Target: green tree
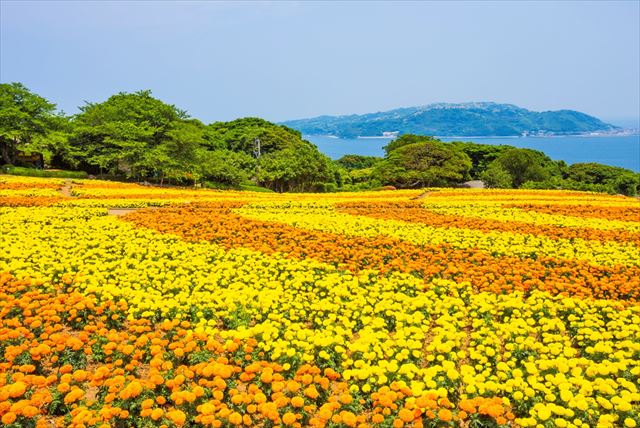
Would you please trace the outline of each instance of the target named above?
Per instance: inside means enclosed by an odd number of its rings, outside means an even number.
[[[302,140],[301,133],[285,126],[275,124],[259,118],[253,118],[249,117],[227,122],[218,122],[208,125],[207,145],[212,149],[226,149],[238,152],[240,151],[253,156],[254,146],[255,139],[260,139],[261,154],[266,154],[289,147],[293,146]]]
[[[506,172],[511,178],[511,182],[509,187],[518,188],[524,183],[528,181],[535,182],[542,182],[550,179],[554,176],[560,176],[560,171],[559,166],[542,152],[528,149],[510,148],[501,153],[494,161],[489,164],[490,174],[496,177],[500,177],[498,181],[502,184],[505,178],[503,173]],[[486,173],[483,177],[491,180]],[[498,172],[501,168],[503,172]]]
[[[170,179],[176,181],[190,180],[197,181],[201,175],[200,160],[200,153],[203,142],[203,136],[204,126],[197,121],[191,120],[189,121],[176,121],[166,133],[166,137],[158,144],[145,151],[140,158],[136,158],[132,163],[137,169],[138,175],[158,179],[162,185],[165,179]]]
[[[367,156],[348,154],[350,155],[345,155],[336,161],[335,161],[337,165],[348,170],[355,170],[367,168],[371,168],[382,160],[382,158],[373,156]]]
[[[238,186],[249,179],[251,174],[255,167],[256,161],[248,155],[242,152],[235,152],[228,150],[216,150],[212,151],[204,151],[201,153],[200,168],[200,174],[204,180],[231,186]]]
[[[81,112],[74,119],[74,129],[70,139],[73,155],[87,166],[114,173],[125,173],[135,178],[145,177],[149,167],[149,152],[153,152],[157,159],[163,159],[163,152],[172,153],[171,148],[163,148],[163,144],[182,144],[176,141],[176,132],[181,133],[179,123],[187,118],[186,113],[151,96],[151,91],[141,91],[134,93],[120,93],[101,103],[90,103],[80,108]]]
[[[585,190],[604,191],[611,193],[618,193],[630,196],[635,196],[638,192],[640,175],[628,169],[595,163],[577,163],[569,166],[564,172],[565,185]]]
[[[395,139],[391,140],[384,148],[387,155],[393,151],[403,146],[417,143],[434,142],[442,142],[439,140],[431,136],[426,136],[410,134],[404,134]]]
[[[0,159],[3,163],[12,164],[16,162],[19,151],[36,151],[40,152],[47,137],[62,125],[63,118],[55,113],[55,105],[39,95],[33,93],[21,83],[11,83],[9,84],[0,84]]]
[[[487,169],[490,163],[494,161],[498,156],[506,150],[513,148],[512,146],[500,145],[477,144],[477,143],[456,141],[449,143],[461,149],[464,153],[468,155],[472,162],[472,167],[470,171],[470,176],[475,179],[480,177]]]
[[[569,166],[566,170],[564,178],[574,181],[591,184],[605,184],[614,180],[621,174],[632,171],[626,169],[597,163],[576,163]]]
[[[614,189],[615,193],[621,194],[629,196],[637,196],[640,186],[640,174],[636,174],[628,172],[619,175],[614,179],[612,184]]]
[[[468,173],[471,167],[471,161],[466,154],[454,146],[433,140],[400,146],[389,152],[387,156],[376,168],[376,176],[380,178],[383,184],[389,184],[402,188],[417,188],[431,186],[449,186],[461,182],[468,178]]]
[[[278,192],[297,191],[302,192],[314,190],[319,183],[335,183],[335,172],[330,159],[318,151],[316,147],[303,140],[293,147],[289,147],[269,153],[258,160],[257,180],[262,185]]]
[[[493,162],[480,174],[479,178],[484,182],[487,187],[494,188],[512,188],[513,184],[513,179],[509,172],[498,162]]]

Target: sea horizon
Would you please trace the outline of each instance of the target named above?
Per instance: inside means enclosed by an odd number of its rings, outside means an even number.
[[[479,144],[510,145],[520,148],[527,148],[542,151],[552,159],[558,161],[562,160],[569,164],[595,162],[629,169],[636,172],[640,172],[640,133],[623,135],[583,135],[525,136],[486,136],[466,137],[458,136],[436,137],[445,142],[459,141],[474,142]],[[303,134],[303,138],[316,145],[320,151],[333,159],[338,159],[344,155],[351,154],[370,156],[384,156],[383,147],[396,137],[356,138],[342,138],[334,136],[311,135]]]

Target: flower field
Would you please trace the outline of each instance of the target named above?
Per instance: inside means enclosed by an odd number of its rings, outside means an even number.
[[[444,190],[315,194],[280,194],[163,188],[109,182],[0,176],[0,416],[3,427],[194,427],[198,426],[431,427],[640,427],[640,203],[636,198],[564,191]]]

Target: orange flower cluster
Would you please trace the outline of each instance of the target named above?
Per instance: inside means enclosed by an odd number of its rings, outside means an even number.
[[[526,204],[508,204],[503,207],[516,208],[528,211],[533,211],[548,214],[590,218],[602,218],[610,220],[614,220],[636,222],[640,222],[640,207],[595,206],[591,205],[587,206],[581,205]]]
[[[446,398],[439,397],[434,393],[427,393],[417,397],[413,400],[405,401],[404,406],[399,407],[397,403],[406,397],[411,397],[411,390],[395,382],[389,387],[384,387],[371,395],[373,406],[373,414],[372,421],[378,423],[388,422],[392,413],[397,410],[397,416],[392,421],[392,427],[401,427],[410,422],[415,428],[424,426],[423,421],[438,422],[446,424],[452,421],[459,421],[464,427],[468,423],[483,423],[504,425],[516,418],[510,407],[505,406],[501,398],[497,397],[485,397],[479,396],[469,399],[460,399],[456,406]]]
[[[552,238],[579,239],[606,241],[631,242],[640,245],[640,234],[622,230],[600,230],[583,227],[572,227],[548,225],[538,225],[529,223],[513,221],[505,221],[440,214],[427,209],[419,202],[413,201],[411,202],[380,202],[363,204],[359,203],[341,203],[336,205],[339,211],[350,214],[370,217],[423,223],[435,227],[476,229],[485,232],[495,231],[514,232],[521,234],[541,235]]]
[[[466,189],[448,190],[436,189],[428,194],[428,198],[437,197],[442,197],[446,198],[451,197],[475,197],[479,196],[494,200],[498,198],[505,198],[512,199],[525,197],[538,198],[543,197],[549,199],[565,199],[569,197],[576,197],[583,198],[590,193],[581,191],[561,190],[562,191],[552,190],[523,190],[501,189],[488,189],[474,190]],[[628,198],[621,195],[615,195],[597,194],[600,199],[605,198],[611,200],[624,200]]]
[[[382,236],[374,238],[351,237],[325,232],[299,229],[285,224],[247,219],[232,213],[231,209],[240,206],[239,202],[215,204],[194,204],[157,210],[141,210],[127,215],[122,218],[139,226],[178,235],[189,241],[209,240],[226,248],[246,247],[266,253],[280,252],[297,259],[310,258],[355,271],[373,268],[382,272],[397,271],[413,273],[426,279],[439,278],[471,283],[477,290],[500,293],[522,290],[541,289],[552,293],[634,301],[640,300],[640,268],[595,266],[585,261],[573,260],[562,260],[541,256],[536,260],[511,256],[496,257],[474,249],[454,249],[446,245],[417,245],[396,239]]]
[[[46,206],[50,206],[60,202],[66,199],[61,196],[60,197],[52,196],[10,196],[0,195],[0,207],[23,207]]]
[[[26,182],[14,181],[8,182],[0,181],[0,190],[20,190],[43,189],[58,189],[62,186],[56,183],[50,182],[24,181]]]
[[[126,320],[127,302],[97,302],[95,298],[60,287],[57,292],[46,292],[50,284],[33,284],[28,280],[18,280],[7,274],[0,275],[0,419],[5,426],[26,427],[64,426],[81,427],[134,426],[252,426],[395,426],[420,426],[429,421],[473,420],[474,412],[498,424],[513,417],[499,399],[488,402],[481,397],[472,406],[462,399],[457,404],[431,394],[415,397],[404,382],[395,382],[369,394],[354,394],[336,370],[298,363],[299,367],[287,367],[265,360],[254,339],[223,341],[195,331],[188,321]],[[374,412],[366,410],[372,401]]]
[[[186,199],[184,198],[195,199],[199,197],[211,196],[203,194],[200,195],[166,194],[138,193],[131,193],[127,194],[123,193],[119,194],[103,195],[98,196],[90,194],[79,194],[74,196],[80,199],[94,199],[98,200],[121,199],[137,199],[152,200],[181,199]]]

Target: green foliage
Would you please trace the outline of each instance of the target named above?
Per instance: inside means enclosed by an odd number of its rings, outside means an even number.
[[[16,164],[19,151],[28,152],[41,152],[43,148],[48,147],[46,139],[54,131],[61,128],[65,120],[63,116],[55,114],[55,105],[44,98],[33,93],[20,83],[12,83],[8,84],[0,84],[0,162],[7,164]]]
[[[203,141],[203,127],[198,121],[176,121],[166,133],[166,137],[161,143],[154,146],[134,160],[131,164],[137,174],[143,177],[159,177],[161,184],[166,177],[178,182],[185,180],[197,180],[202,174],[201,165],[199,165],[200,147]]]
[[[150,91],[140,91],[135,93],[120,93],[101,103],[89,103],[80,108],[81,112],[74,119],[74,128],[70,139],[73,157],[81,159],[82,163],[90,167],[97,168],[100,172],[123,173],[135,178],[147,178],[151,172],[161,176],[174,175],[182,160],[170,159],[188,144],[196,145],[203,141],[189,141],[194,135],[198,123],[185,124],[186,114],[172,105],[168,105],[152,97]],[[187,148],[184,162],[193,156],[193,148]],[[201,134],[198,138],[202,140]]]
[[[471,142],[466,142],[457,141],[449,143],[459,148],[468,155],[472,162],[472,167],[470,171],[470,175],[475,178],[479,178],[487,169],[490,163],[494,161],[498,156],[506,150],[513,148],[512,146],[502,145],[497,145],[479,144]]]
[[[260,139],[261,153],[266,154],[287,148],[291,148],[297,145],[302,139],[299,132],[284,126],[274,124],[265,120],[258,118],[243,118],[228,122],[216,122],[208,126],[207,145],[210,149],[226,149],[238,152],[243,152],[249,155],[253,155],[254,145],[255,139]]]
[[[369,168],[373,167],[380,162],[382,158],[373,156],[351,155],[346,155],[335,161],[338,166],[345,169],[349,171],[354,170]]]
[[[560,167],[543,153],[535,150],[514,148],[509,148],[500,153],[494,161],[489,164],[486,171],[482,174],[482,178],[492,187],[508,187],[519,188],[524,183],[528,181],[537,182],[543,182],[550,179],[554,176],[560,176]],[[510,178],[510,183],[508,183],[507,174]]]
[[[385,160],[376,167],[376,174],[381,180],[383,184],[390,184],[400,188],[414,188],[434,186],[451,186],[468,178],[468,173],[471,168],[471,159],[461,150],[452,145],[445,144],[436,140],[405,144],[390,150]]]
[[[387,155],[393,151],[403,146],[417,143],[434,142],[442,142],[434,137],[429,136],[408,134],[405,134],[389,142],[384,148]]]
[[[616,178],[613,182],[615,193],[617,193],[629,196],[636,196],[640,189],[640,174],[627,173],[623,173]]]
[[[207,125],[188,117],[186,113],[151,96],[150,91],[117,94],[101,103],[87,103],[78,114],[70,118],[55,112],[55,105],[18,83],[0,84],[0,156],[6,173],[44,177],[85,178],[87,171],[47,171],[15,167],[19,152],[42,154],[47,163],[66,169],[79,169],[120,179],[124,177],[160,182],[193,183],[201,181],[208,187],[245,189],[255,191],[301,191],[324,192],[373,189],[388,185],[399,187],[452,186],[470,178],[481,178],[491,187],[561,188],[636,195],[640,186],[640,175],[625,169],[592,163],[567,166],[564,162],[554,162],[539,151],[464,142],[444,143],[433,137],[405,134],[385,146],[386,157],[347,155],[334,162],[319,152],[316,146],[302,139],[300,131],[257,118],[246,118]],[[516,121],[527,121],[541,129],[550,129],[557,125],[554,121],[561,116],[582,130],[599,124],[579,113],[564,111],[559,115],[529,112],[510,106],[482,103],[453,108],[439,107],[417,109],[400,109],[393,114],[399,117],[410,115],[402,123],[415,128],[424,115],[434,119],[432,125],[442,126],[454,114],[468,121],[445,129],[461,135],[473,128],[475,134],[509,135]],[[478,124],[473,120],[488,115],[512,115],[511,122]],[[380,135],[374,128],[351,126],[345,132],[361,135]],[[255,141],[260,139],[260,156],[256,160]],[[395,130],[387,123],[379,122],[375,126],[384,126],[386,131]]]
[[[319,152],[317,148],[304,140],[300,140],[295,147],[288,147],[284,149],[266,154],[259,159],[256,176],[257,180],[261,185],[278,192],[295,191],[302,192],[314,190],[314,183],[332,182],[335,178],[332,162],[329,158]]]
[[[629,196],[633,196],[637,195],[640,188],[640,175],[628,169],[593,163],[576,163],[566,168],[564,175],[565,181],[569,183],[578,183],[582,184],[590,190],[595,189],[603,189],[598,191],[603,191],[614,194],[623,194]]]
[[[82,179],[86,179],[88,175],[85,171],[75,171],[53,170],[45,170],[29,168],[18,167],[10,165],[6,165],[1,168],[2,173],[11,175],[36,177],[57,178]]]
[[[71,139],[75,159],[90,168],[131,177],[163,182],[167,179],[177,183],[204,180],[212,185],[235,188],[253,178],[265,186],[280,191],[311,191],[314,183],[335,182],[335,172],[329,159],[320,153],[314,145],[303,140],[299,132],[256,118],[246,118],[224,123],[219,122],[206,126],[196,120],[188,119],[185,113],[152,97],[148,90],[131,94],[120,93],[99,104],[88,104],[74,120],[75,125]],[[260,139],[261,157],[259,167],[254,157],[254,142]]]
[[[632,173],[632,171],[618,167],[604,165],[596,163],[576,163],[568,167],[565,173],[565,178],[570,180],[592,184],[604,184],[609,183],[616,179],[621,174]]]
[[[251,184],[246,184],[244,183],[239,186],[240,190],[255,192],[264,193],[273,193],[274,191],[270,189],[263,187]]]
[[[512,188],[513,184],[513,178],[509,172],[499,163],[493,161],[479,176],[486,186],[492,188]]]
[[[598,192],[614,194],[622,194],[628,196],[636,196],[640,187],[640,174],[635,173],[631,170],[594,163],[581,163],[572,165],[564,169],[562,177],[555,176],[548,180],[536,182],[530,181],[523,183],[522,188],[535,189],[557,189]]]
[[[359,183],[363,183],[368,182],[376,178],[375,171],[374,167],[368,167],[370,168],[365,168],[352,170],[348,172],[348,178],[350,183],[354,184]]]
[[[316,146],[302,139],[300,133],[289,128],[271,123],[257,118],[246,118],[227,122],[220,122],[212,124],[207,127],[205,148],[216,148],[211,153],[218,153],[216,162],[208,162],[212,167],[204,167],[217,174],[202,173],[211,179],[219,182],[237,184],[251,178],[266,188],[280,192],[287,191],[313,191],[319,188],[319,184],[330,183],[338,184],[339,178],[330,159],[320,153]],[[260,141],[260,157],[257,161],[253,159],[256,138]],[[218,163],[217,167],[212,170],[213,163]]]
[[[405,134],[452,136],[519,136],[526,133],[572,134],[616,129],[615,127],[596,118],[579,112],[568,110],[545,112],[535,112],[512,105],[483,102],[482,103],[448,104],[436,104],[427,106],[403,108],[382,112],[359,115],[337,116],[324,116],[308,119],[288,121],[283,123],[308,135],[333,135],[345,138],[354,138],[360,136],[381,136],[383,132],[394,131]]]
[[[228,150],[216,150],[214,151],[203,151],[200,155],[200,175],[206,180],[229,185],[235,187],[248,180],[250,172],[255,166],[255,160],[248,155],[242,152],[235,152]]]

